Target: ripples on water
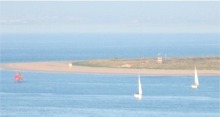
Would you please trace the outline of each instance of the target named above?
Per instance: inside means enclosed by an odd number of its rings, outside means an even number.
[[[25,77],[25,81],[21,83],[17,83],[13,81],[14,71],[7,71],[3,70],[1,80],[1,117],[34,117],[32,116],[41,117],[68,117],[72,116],[83,117],[104,117],[102,116],[113,117],[117,116],[124,117],[146,116],[155,117],[219,117],[219,76],[200,76],[200,85],[199,89],[192,89],[191,85],[193,81],[193,76],[141,76],[141,78],[143,89],[143,100],[137,100],[132,96],[137,90],[137,75],[109,75],[87,74],[52,73],[28,72],[24,72]]]

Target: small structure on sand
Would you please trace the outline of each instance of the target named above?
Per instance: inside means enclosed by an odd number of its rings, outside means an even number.
[[[71,64],[73,63],[69,63],[68,65],[70,69],[71,69],[73,65]]]
[[[157,62],[159,63],[163,63],[163,58],[161,57],[157,57]]]
[[[158,53],[157,60],[157,62],[161,64],[162,62],[163,64],[163,58],[160,53]]]

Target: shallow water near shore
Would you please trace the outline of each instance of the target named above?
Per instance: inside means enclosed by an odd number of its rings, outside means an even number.
[[[137,90],[137,75],[121,75],[81,74],[57,73],[27,72],[23,72],[24,77],[24,81],[19,83],[13,81],[13,76],[16,71],[5,70],[1,70],[1,107],[1,117],[40,117],[68,117],[72,116],[83,117],[91,117],[89,116],[101,117],[105,116],[110,117],[116,117],[114,116],[125,117],[144,116],[157,117],[219,117],[219,107],[220,103],[219,96],[219,83],[220,81],[219,76],[200,76],[200,87],[197,89],[192,89],[191,85],[193,81],[193,76],[141,76],[141,80],[143,88],[143,100],[136,100],[133,95]]]

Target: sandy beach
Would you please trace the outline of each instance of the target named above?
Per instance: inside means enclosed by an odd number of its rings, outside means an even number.
[[[57,72],[76,73],[86,73],[105,74],[139,74],[137,73],[144,75],[194,75],[194,69],[190,70],[172,70],[154,69],[137,69],[119,68],[113,68],[99,67],[95,67],[77,66],[75,65],[71,67],[69,67],[69,62],[30,62],[26,63],[11,63],[1,64],[1,69],[17,70],[24,71],[32,71],[51,72]],[[220,75],[220,71],[218,70],[201,70],[197,69],[199,75]]]

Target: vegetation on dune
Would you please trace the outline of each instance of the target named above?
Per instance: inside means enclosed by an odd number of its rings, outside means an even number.
[[[130,59],[122,59],[116,58],[112,59],[90,60],[73,62],[73,65],[87,66],[92,67],[101,67],[120,68],[147,69],[181,69],[185,70],[188,69],[192,69],[196,66],[198,69],[203,70],[220,70],[220,56],[206,56],[202,57],[183,57],[169,58],[163,59],[163,62],[161,63],[158,62],[157,58],[148,58]]]

